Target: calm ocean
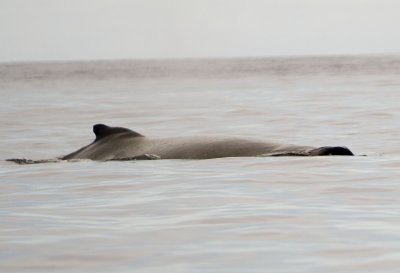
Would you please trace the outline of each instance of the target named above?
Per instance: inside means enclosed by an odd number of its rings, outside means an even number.
[[[350,272],[399,272],[400,261],[400,56],[345,56],[339,57],[308,57],[244,59],[67,62],[63,63],[0,63],[0,272],[227,272]],[[207,134],[263,136],[279,142],[313,146],[336,145],[348,146],[358,157],[321,157],[227,158],[204,160],[169,160],[126,162],[79,162],[18,165],[3,160],[10,158],[50,159],[69,153],[93,141],[92,126],[96,123],[126,127],[148,136],[186,136]]]

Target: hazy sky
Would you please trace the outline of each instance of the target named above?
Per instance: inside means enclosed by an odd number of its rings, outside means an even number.
[[[400,53],[400,0],[190,0],[0,0],[0,61],[103,59],[208,57],[343,54],[386,53]]]

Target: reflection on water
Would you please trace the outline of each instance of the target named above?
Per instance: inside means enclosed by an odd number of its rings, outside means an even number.
[[[93,137],[90,126],[99,122],[131,128],[145,135],[166,135],[225,134],[262,135],[278,141],[309,145],[347,145],[357,154],[366,154],[366,157],[280,158],[228,158],[208,160],[173,160],[126,162],[96,162],[54,163],[22,166],[0,161],[0,272],[266,272],[396,272],[400,265],[399,174],[398,116],[400,60],[396,57],[349,57],[344,58],[316,58],[245,60],[134,62],[0,65],[1,121],[1,159],[23,157],[38,159],[53,158],[66,154],[88,143]]]

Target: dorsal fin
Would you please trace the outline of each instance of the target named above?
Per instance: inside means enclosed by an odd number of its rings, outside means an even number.
[[[103,138],[113,134],[126,133],[128,133],[132,135],[133,136],[142,137],[144,136],[131,130],[126,128],[120,127],[110,127],[106,125],[102,124],[95,124],[93,127],[93,131],[96,136],[95,142]]]

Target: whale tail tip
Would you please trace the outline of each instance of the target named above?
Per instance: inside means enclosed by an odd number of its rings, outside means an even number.
[[[327,146],[325,147],[321,147],[310,151],[310,154],[314,156],[327,156],[331,155],[338,156],[354,156],[354,155],[347,147],[337,146],[329,147],[331,146]]]

